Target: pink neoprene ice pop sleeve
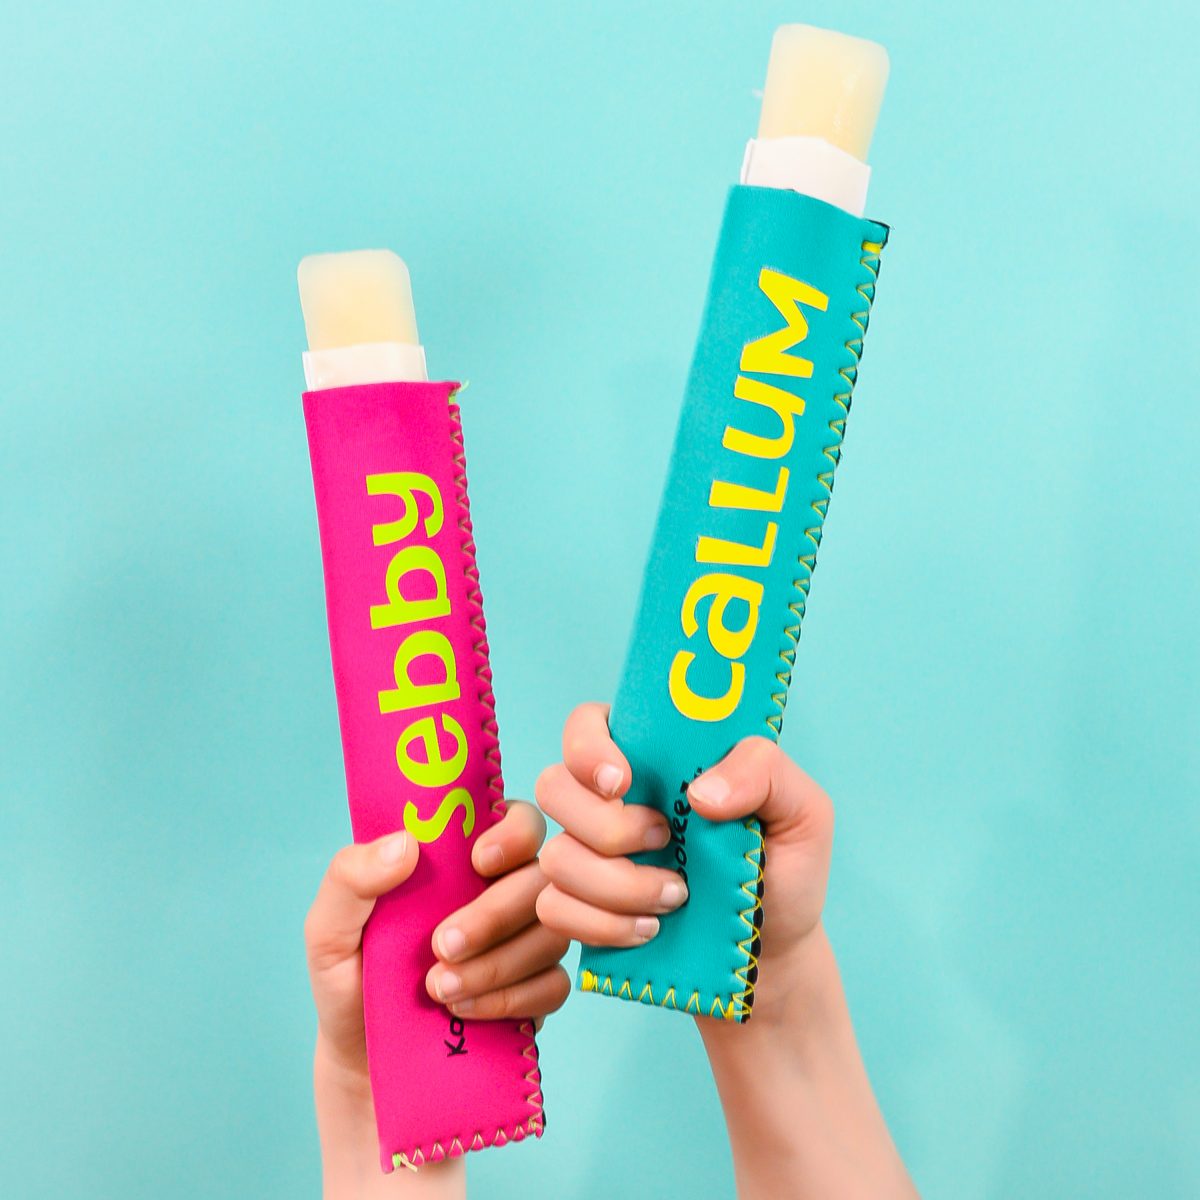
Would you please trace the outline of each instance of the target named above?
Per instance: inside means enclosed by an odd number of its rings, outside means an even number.
[[[367,1049],[383,1168],[432,1161],[543,1132],[542,1096],[532,1022],[461,1021],[427,997],[424,980],[434,961],[430,941],[435,925],[485,887],[469,862],[473,841],[505,812],[488,652],[467,496],[462,433],[453,382],[371,384],[305,393],[304,400],[323,563],[333,670],[354,838],[364,842],[405,827],[422,842],[420,860],[411,879],[379,902],[364,931],[363,978]]]

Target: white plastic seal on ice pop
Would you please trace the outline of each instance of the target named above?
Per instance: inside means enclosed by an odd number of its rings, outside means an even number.
[[[864,216],[871,167],[821,139],[809,136],[767,140],[751,139],[747,144],[740,180],[746,185],[795,190],[843,209],[857,216]]]
[[[389,382],[420,382],[428,378],[424,348],[418,345],[384,342],[306,352],[302,354],[306,388],[310,391],[363,384]]]
[[[743,184],[796,190],[863,216],[871,170],[866,161],[889,71],[887,52],[877,43],[806,25],[780,26],[773,41],[764,93],[758,137],[748,143],[740,176]]]

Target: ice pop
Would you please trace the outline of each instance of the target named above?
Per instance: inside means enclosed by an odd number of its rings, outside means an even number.
[[[741,182],[730,193],[635,623],[610,719],[611,732],[631,764],[633,781],[625,801],[656,806],[669,820],[671,843],[643,860],[676,870],[688,885],[688,900],[646,945],[630,949],[584,947],[579,982],[583,989],[706,1016],[743,1021],[751,1015],[759,967],[764,840],[756,819],[712,824],[693,812],[687,800],[688,784],[749,734],[778,739],[803,616],[859,363],[886,227],[862,217],[870,171],[865,162],[888,73],[887,54],[875,43],[805,26],[785,26],[775,34],[758,136],[746,147]]]
[[[363,992],[368,1060],[383,1170],[408,1167],[542,1133],[544,1115],[532,1022],[462,1020],[428,998],[423,981],[434,960],[430,939],[436,924],[484,889],[469,860],[474,840],[504,813],[497,726],[468,500],[464,448],[454,382],[427,382],[406,265],[388,250],[306,257],[297,272],[309,346],[303,360],[308,387],[304,400],[323,564],[330,646],[354,839],[365,842],[405,827],[423,846],[414,876],[377,903],[363,937]]]

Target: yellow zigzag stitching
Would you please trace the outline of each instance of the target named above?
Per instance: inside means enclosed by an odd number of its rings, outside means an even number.
[[[738,944],[738,948],[746,958],[745,964],[734,971],[741,984],[744,990],[734,995],[731,1010],[736,1006],[736,1019],[744,1021],[749,1018],[753,1003],[755,985],[757,977],[758,957],[753,947],[759,931],[759,915],[762,909],[762,902],[760,885],[763,880],[763,863],[765,843],[759,822],[752,817],[744,821],[744,826],[755,835],[756,845],[742,856],[751,868],[751,877],[740,885],[740,890],[749,902],[748,907],[739,913],[739,918],[747,930],[746,935]]]
[[[534,1111],[529,1120],[530,1132],[535,1125],[540,1133],[544,1117],[544,1098],[541,1089],[540,1069],[535,1039],[535,1026],[532,1020],[520,1023],[519,1030],[527,1039],[521,1055],[531,1064],[524,1077],[529,1090],[525,1100]]]
[[[771,700],[779,710],[766,718],[776,740],[781,736],[783,714],[796,654],[796,649],[821,537],[822,523],[827,513],[835,469],[841,457],[841,447],[867,328],[876,285],[883,242],[863,241],[859,263],[869,273],[869,278],[855,287],[864,304],[862,309],[850,315],[860,333],[843,344],[854,360],[838,372],[846,385],[846,390],[832,397],[843,413],[827,424],[834,440],[821,451],[829,464],[829,469],[817,475],[817,480],[825,489],[825,496],[812,503],[811,507],[818,517],[817,523],[803,532],[812,546],[810,553],[799,556],[798,561],[805,574],[792,582],[799,595],[788,606],[794,621],[783,630],[790,644],[780,652],[781,670],[775,674],[781,690],[772,694]]]
[[[460,387],[450,394],[451,435],[459,529],[462,536],[461,548],[465,561],[464,571],[468,588],[468,603],[472,611],[470,623],[477,636],[472,648],[476,658],[476,673],[481,685],[480,699],[485,711],[484,730],[494,744],[484,753],[489,766],[488,788],[492,793],[491,811],[500,816],[505,810],[491,672],[486,653],[487,642],[467,489],[464,442],[456,398],[464,388]],[[543,1100],[533,1021],[519,1023],[519,1031],[526,1039],[521,1055],[530,1065],[523,1078],[528,1088],[525,1100],[534,1111],[525,1121],[508,1130],[498,1127],[489,1142],[481,1131],[476,1131],[465,1148],[460,1137],[453,1137],[446,1145],[435,1140],[427,1151],[420,1146],[408,1154],[401,1152],[393,1154],[393,1167],[414,1170],[426,1163],[460,1156],[468,1152],[540,1135],[544,1127]]]
[[[843,344],[853,360],[837,372],[846,385],[846,390],[832,397],[843,413],[827,424],[833,440],[821,450],[830,467],[816,476],[826,495],[810,505],[819,520],[803,532],[812,546],[811,553],[799,555],[798,562],[805,573],[792,584],[798,596],[787,607],[793,619],[783,630],[788,643],[779,653],[781,668],[774,674],[780,689],[769,697],[778,711],[767,716],[766,722],[776,742],[781,735],[783,714],[796,657],[797,644],[821,537],[821,530],[831,496],[835,469],[840,459],[842,443],[875,290],[883,242],[863,241],[859,263],[870,276],[854,289],[863,301],[863,308],[851,314],[851,319],[860,333]],[[749,1017],[753,1002],[758,960],[753,951],[762,905],[759,886],[763,879],[763,856],[765,844],[757,821],[751,818],[745,824],[757,834],[759,844],[743,857],[754,873],[740,888],[751,904],[738,915],[749,931],[738,947],[746,957],[746,965],[735,972],[745,989],[733,997],[742,1021]]]
[[[460,1157],[469,1151],[475,1151],[491,1146],[501,1147],[511,1141],[522,1141],[527,1136],[538,1136],[542,1130],[542,1121],[536,1116],[507,1130],[498,1127],[489,1142],[480,1130],[474,1134],[465,1148],[460,1138],[454,1137],[444,1144],[440,1141],[434,1141],[428,1149],[418,1147],[408,1154],[402,1153],[393,1153],[393,1168],[404,1168],[415,1171],[418,1167],[448,1158]]]
[[[704,1015],[704,1000],[698,990],[693,991],[682,1005],[678,1001],[675,985],[669,985],[660,998],[655,998],[652,984],[646,982],[635,995],[632,980],[627,979],[615,988],[612,976],[601,977],[585,969],[580,972],[579,985],[581,990],[676,1010],[697,1015]],[[714,996],[709,1003],[707,1015],[724,1019],[737,1019],[734,1007],[736,999],[727,1003],[721,996]]]
[[[490,808],[493,814],[501,816],[505,813],[504,793],[499,750],[499,733],[496,718],[492,675],[487,653],[488,647],[472,523],[470,515],[466,473],[465,446],[457,397],[464,388],[459,386],[448,397],[451,421],[450,432],[454,470],[455,499],[458,507],[458,527],[462,536],[461,549],[464,559],[464,575],[466,579],[469,623],[476,636],[471,648],[476,659],[475,670],[480,686],[479,699],[485,711],[483,726],[485,739],[492,744],[484,749],[484,757],[489,769],[488,786],[491,793]]]

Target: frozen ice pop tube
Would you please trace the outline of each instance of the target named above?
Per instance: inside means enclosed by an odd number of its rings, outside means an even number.
[[[655,806],[667,816],[673,838],[666,849],[640,858],[680,872],[690,896],[647,945],[631,949],[583,948],[579,986],[585,990],[727,1020],[746,1020],[753,1010],[763,898],[764,840],[757,819],[712,824],[693,812],[686,798],[689,782],[749,734],[778,739],[800,631],[888,228],[862,217],[869,174],[866,158],[888,71],[886,52],[874,43],[806,26],[784,26],[775,34],[757,137],[747,147],[740,183],[729,196],[632,636],[610,716],[611,732],[632,765],[632,784],[625,801]]]
[[[309,344],[304,363],[307,390],[303,396],[322,554],[330,646],[354,839],[366,842],[404,827],[423,844],[414,876],[377,903],[363,936],[363,989],[368,1062],[384,1171],[542,1134],[544,1112],[532,1022],[462,1020],[428,998],[423,981],[434,960],[430,939],[436,924],[484,889],[469,860],[473,841],[505,812],[486,633],[470,517],[456,382],[427,382],[406,266],[388,251],[309,256],[299,266],[299,285]]]

